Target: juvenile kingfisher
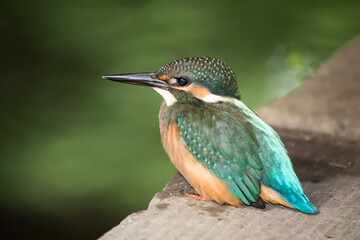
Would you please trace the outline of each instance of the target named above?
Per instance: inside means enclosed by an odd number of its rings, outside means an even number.
[[[309,200],[305,194],[295,173],[290,159],[277,133],[241,101],[233,70],[222,61],[207,57],[191,57],[174,61],[167,64],[154,73],[121,74],[104,76],[103,78],[124,83],[153,87],[164,99],[159,115],[161,138],[163,146],[172,162],[195,190],[197,194],[186,193],[185,195],[204,201],[214,201],[220,204],[228,204],[238,207],[245,205],[249,205],[259,208],[265,208],[265,202],[282,205],[308,213],[314,213],[319,212]]]

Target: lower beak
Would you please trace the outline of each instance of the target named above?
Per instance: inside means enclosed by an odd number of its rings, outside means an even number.
[[[102,78],[109,80],[125,83],[136,85],[147,86],[160,88],[164,89],[168,88],[168,86],[166,82],[158,79],[155,77],[155,73],[137,73],[133,74],[120,74],[103,76]]]

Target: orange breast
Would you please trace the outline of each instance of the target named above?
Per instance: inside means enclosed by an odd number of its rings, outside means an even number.
[[[216,202],[220,204],[228,204],[239,207],[244,204],[242,200],[232,195],[225,182],[213,174],[198,161],[187,149],[181,139],[179,133],[179,128],[175,122],[168,124],[166,124],[160,116],[160,123],[161,137],[164,148],[172,162],[185,178],[192,185],[196,192],[207,200]],[[288,207],[293,208],[290,204],[285,201],[276,191],[264,185],[261,185],[261,191],[260,195],[263,200],[275,204],[280,204]],[[162,106],[161,112],[167,108],[164,103]]]
[[[184,144],[181,140],[178,127],[176,123],[171,123],[167,129],[162,129],[162,143],[170,159],[176,167],[194,188],[196,192],[206,199],[218,202],[220,204],[228,203],[235,206],[239,206],[243,204],[241,200],[232,195],[228,189],[225,182],[220,179],[213,174],[206,168],[201,165],[198,161],[184,146]]]

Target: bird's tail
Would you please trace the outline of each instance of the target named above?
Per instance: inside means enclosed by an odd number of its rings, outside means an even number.
[[[281,194],[281,195],[290,205],[299,210],[306,213],[313,214],[318,212],[318,210],[309,200],[306,195],[302,192],[302,193],[289,193],[285,195]]]
[[[292,207],[306,213],[317,213],[318,211],[309,200],[306,196],[303,190],[300,182],[293,169],[293,166],[285,148],[284,145],[275,131],[268,125],[259,118],[256,114],[252,114],[250,110],[240,101],[237,101],[236,104],[247,113],[254,127],[259,145],[259,156],[262,161],[262,178],[261,183],[267,187],[269,194],[265,194],[265,200],[263,197],[263,189],[261,192],[261,198],[266,201],[284,205],[290,207]]]
[[[311,213],[309,214],[317,213],[318,211],[309,200],[303,192],[302,189],[299,191],[292,191],[286,188],[284,189],[284,188],[276,190],[263,184],[261,187],[261,193],[260,197],[265,201],[270,203],[283,205],[287,207],[296,209],[306,213]]]

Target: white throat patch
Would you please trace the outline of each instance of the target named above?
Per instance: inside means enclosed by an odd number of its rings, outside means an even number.
[[[157,92],[163,97],[165,101],[167,106],[170,106],[176,103],[177,101],[177,99],[168,91],[163,89],[157,88],[152,88]]]
[[[202,99],[200,100],[210,103],[222,102],[229,101],[231,100],[228,98],[213,94],[209,94],[207,95],[204,97],[199,99]]]

